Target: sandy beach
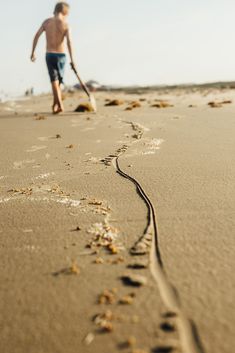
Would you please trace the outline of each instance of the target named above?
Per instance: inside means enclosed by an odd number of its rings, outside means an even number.
[[[46,95],[0,104],[0,146],[1,156],[0,179],[0,252],[1,261],[0,282],[0,353],[169,353],[231,353],[235,345],[234,332],[235,322],[234,234],[235,226],[235,91],[231,89],[195,88],[106,92],[95,92],[98,108],[98,114],[73,112],[79,103],[86,102],[81,92],[64,94],[66,113],[56,117],[49,113],[52,98]]]

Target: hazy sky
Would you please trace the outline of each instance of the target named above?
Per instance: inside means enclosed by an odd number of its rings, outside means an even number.
[[[235,27],[235,0],[229,0],[81,0],[70,0],[71,8],[71,14],[69,20],[71,24],[76,56],[81,75],[86,80],[92,78],[106,84],[152,84],[198,82],[221,80],[235,80],[235,43],[234,39]],[[12,93],[23,93],[26,88],[33,86],[37,92],[48,91],[50,87],[45,64],[45,38],[41,39],[37,52],[37,63],[32,65],[29,59],[33,35],[44,19],[50,17],[53,11],[56,0],[0,0],[1,7],[0,16],[0,36],[1,54],[0,77],[0,89]],[[68,66],[65,80],[69,84],[75,81]]]

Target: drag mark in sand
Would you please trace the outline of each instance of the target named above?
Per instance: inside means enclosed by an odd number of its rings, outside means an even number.
[[[161,297],[163,302],[166,306],[169,313],[175,317],[176,323],[179,331],[181,346],[184,353],[203,353],[204,351],[197,330],[193,321],[186,317],[182,309],[177,291],[169,281],[165,271],[160,249],[155,209],[151,201],[138,181],[134,178],[124,172],[121,168],[119,162],[119,158],[124,155],[128,148],[136,142],[136,141],[121,147],[117,152],[107,157],[102,161],[108,166],[113,165],[119,175],[133,183],[136,187],[137,192],[145,203],[148,211],[148,222],[143,235],[134,245],[129,252],[135,256],[141,256],[149,254],[150,259],[150,267],[152,275],[158,286]],[[143,137],[144,129],[140,126],[132,123],[132,129],[138,133],[133,137],[139,141]],[[165,140],[156,139],[153,144],[153,149],[158,149],[160,144]]]
[[[161,297],[168,310],[175,315],[180,336],[182,348],[185,353],[202,353],[204,352],[194,323],[186,317],[182,309],[176,289],[172,285],[168,280],[164,267],[159,246],[159,240],[155,210],[151,201],[137,180],[127,174],[120,168],[119,161],[119,156],[113,160],[113,164],[118,174],[132,182],[136,187],[138,193],[145,203],[148,210],[148,223],[143,236],[141,237],[130,251],[132,255],[145,255],[146,253],[150,253],[150,268],[154,279],[158,285]]]

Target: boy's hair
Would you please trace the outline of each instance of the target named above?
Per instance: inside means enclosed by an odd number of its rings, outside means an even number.
[[[65,7],[69,8],[71,6],[66,2],[58,2],[55,7],[54,12],[55,15],[59,13],[62,13],[64,8]]]

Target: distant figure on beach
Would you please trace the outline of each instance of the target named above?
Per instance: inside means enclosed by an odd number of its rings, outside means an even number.
[[[69,26],[65,19],[69,13],[69,4],[65,2],[60,2],[56,4],[54,12],[54,17],[45,20],[37,32],[34,38],[31,56],[31,61],[35,62],[36,58],[35,53],[38,41],[43,32],[47,33],[46,34],[46,40],[47,44],[46,53],[46,61],[51,82],[54,99],[52,108],[53,114],[58,114],[64,111],[62,99],[62,94],[60,85],[63,83],[64,71],[66,62],[65,45],[65,38],[67,41],[67,45],[71,61],[71,64],[75,67],[73,55],[73,51]]]

